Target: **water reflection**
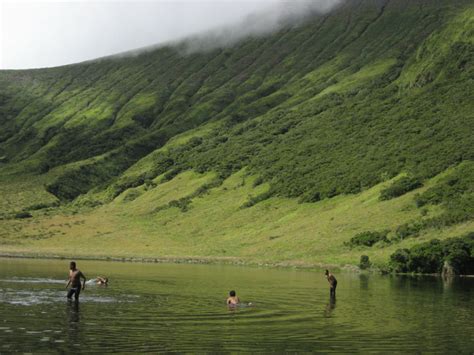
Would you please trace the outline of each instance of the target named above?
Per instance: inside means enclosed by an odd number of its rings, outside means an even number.
[[[360,273],[362,274],[359,274],[360,288],[362,290],[368,290],[369,288],[369,275],[364,273]]]
[[[336,307],[336,297],[334,296],[330,296],[329,301],[329,302],[326,306],[325,310],[324,315],[326,318],[331,318]]]
[[[81,337],[80,318],[80,302],[77,300],[67,300],[67,307],[66,311],[67,315],[67,343],[71,346],[76,347],[80,345],[81,341],[80,342]]]
[[[79,323],[80,319],[80,304],[79,300],[69,300],[68,299],[67,304],[68,311],[67,311],[69,323],[71,325]]]
[[[450,291],[453,285],[453,282],[455,278],[454,276],[446,274],[444,274],[441,280],[442,280],[443,285],[443,289],[446,293],[446,291]]]
[[[329,297],[327,280],[321,277],[314,277],[314,272],[196,265],[155,265],[84,262],[80,264],[91,273],[107,273],[114,281],[111,287],[87,287],[79,302],[66,302],[63,285],[49,280],[59,280],[63,274],[62,261],[10,260],[3,262],[0,258],[0,351],[18,352],[63,353],[73,352],[100,353],[104,351],[129,353],[190,352],[339,352],[371,352],[378,353],[405,352],[470,353],[474,348],[474,302],[474,279],[458,278],[447,280],[431,277],[396,277],[361,274],[339,273],[338,280],[341,288],[336,299]],[[229,285],[245,292],[246,296],[258,303],[228,309],[218,291],[229,289]],[[29,282],[13,282],[9,280],[25,280]]]

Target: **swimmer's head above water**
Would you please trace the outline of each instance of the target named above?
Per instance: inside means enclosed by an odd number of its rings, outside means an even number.
[[[232,289],[229,293],[229,296],[226,301],[227,304],[232,306],[236,305],[240,303],[240,301],[239,297],[236,296],[236,292],[233,290]]]
[[[100,285],[107,285],[108,283],[108,278],[106,277],[101,276],[97,276],[96,279],[96,283]]]

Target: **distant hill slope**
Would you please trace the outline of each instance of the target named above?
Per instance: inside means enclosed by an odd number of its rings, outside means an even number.
[[[372,188],[387,188],[381,200],[396,200],[408,192],[434,184],[440,192],[456,185],[455,191],[439,200],[426,203],[441,220],[419,227],[428,235],[453,235],[453,227],[468,232],[474,213],[472,189],[474,148],[474,6],[471,1],[377,0],[347,1],[328,15],[313,17],[300,26],[288,27],[270,36],[245,39],[232,47],[185,54],[186,43],[171,47],[163,47],[133,56],[109,58],[57,68],[19,71],[0,71],[0,180],[4,184],[3,223],[11,227],[21,222],[10,219],[21,210],[34,211],[35,218],[44,218],[43,208],[60,205],[44,214],[67,213],[69,207],[113,206],[129,194],[147,195],[191,171],[213,177],[198,189],[174,199],[177,217],[203,195],[216,191],[240,174],[252,178],[252,191],[243,191],[242,199],[225,219],[242,210],[256,208],[265,200],[296,199],[301,203],[325,204],[326,199],[349,194],[364,194]],[[422,205],[395,222],[392,232],[404,223],[409,227],[429,217],[420,216]],[[355,224],[344,229],[345,240],[362,229]],[[194,253],[198,245],[174,254],[219,255],[215,252]],[[436,184],[443,174],[454,174],[453,182]],[[135,207],[151,213],[146,199]],[[298,245],[287,245],[296,254],[286,259],[298,259]],[[448,228],[445,233],[428,233],[428,228]],[[369,229],[383,229],[388,225],[381,221]],[[355,262],[353,256],[336,260]],[[297,220],[287,232],[298,229]],[[377,209],[385,202],[378,202],[370,208]]]

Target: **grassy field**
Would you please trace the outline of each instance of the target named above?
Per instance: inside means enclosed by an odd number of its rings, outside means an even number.
[[[424,230],[419,236],[388,245],[380,242],[372,247],[350,247],[343,245],[356,234],[365,231],[391,230],[390,237],[398,226],[414,219],[426,219],[441,212],[440,207],[433,207],[422,215],[413,200],[414,195],[433,186],[442,176],[430,180],[421,188],[387,201],[379,201],[380,190],[393,182],[387,181],[356,195],[344,195],[314,203],[300,203],[295,199],[273,197],[247,208],[241,208],[251,196],[257,195],[268,189],[268,185],[252,186],[256,177],[248,176],[244,170],[226,179],[220,186],[211,189],[205,194],[192,198],[185,210],[169,203],[191,195],[198,189],[215,178],[214,174],[199,174],[191,171],[180,174],[170,181],[158,185],[147,190],[143,187],[130,189],[121,194],[111,203],[93,209],[74,205],[56,209],[33,212],[33,218],[20,220],[12,219],[0,221],[2,228],[2,254],[41,255],[96,258],[175,258],[179,259],[194,258],[238,262],[309,266],[314,265],[357,265],[362,254],[368,255],[375,265],[383,265],[396,249],[411,246],[435,237],[441,239],[461,235],[472,230],[474,223],[469,221],[448,228]],[[20,182],[16,188],[24,187]]]

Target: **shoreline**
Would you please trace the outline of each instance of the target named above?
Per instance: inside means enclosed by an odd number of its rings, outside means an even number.
[[[303,270],[321,270],[326,269],[363,274],[395,275],[396,276],[421,276],[442,277],[441,274],[400,273],[384,273],[379,269],[362,270],[357,266],[349,264],[343,266],[332,264],[316,264],[301,262],[279,262],[275,263],[241,259],[234,257],[159,257],[155,258],[139,257],[102,257],[98,256],[90,257],[82,256],[74,258],[68,256],[40,254],[42,255],[7,253],[0,253],[0,258],[11,259],[65,260],[75,259],[73,260],[97,261],[131,263],[179,264],[210,265],[227,265],[249,267],[276,268]],[[450,277],[474,278],[474,275],[454,275]]]
[[[74,257],[59,255],[12,253],[0,253],[0,258],[22,259],[57,260],[74,260],[97,261],[132,263],[180,264],[223,265],[228,265],[250,267],[276,268],[310,270],[323,269],[341,270],[359,273],[362,272],[357,266],[348,264],[343,266],[334,264],[310,263],[298,261],[267,262],[249,259],[246,260],[235,257],[143,257],[122,257],[80,256]],[[366,270],[373,273],[376,270]]]

